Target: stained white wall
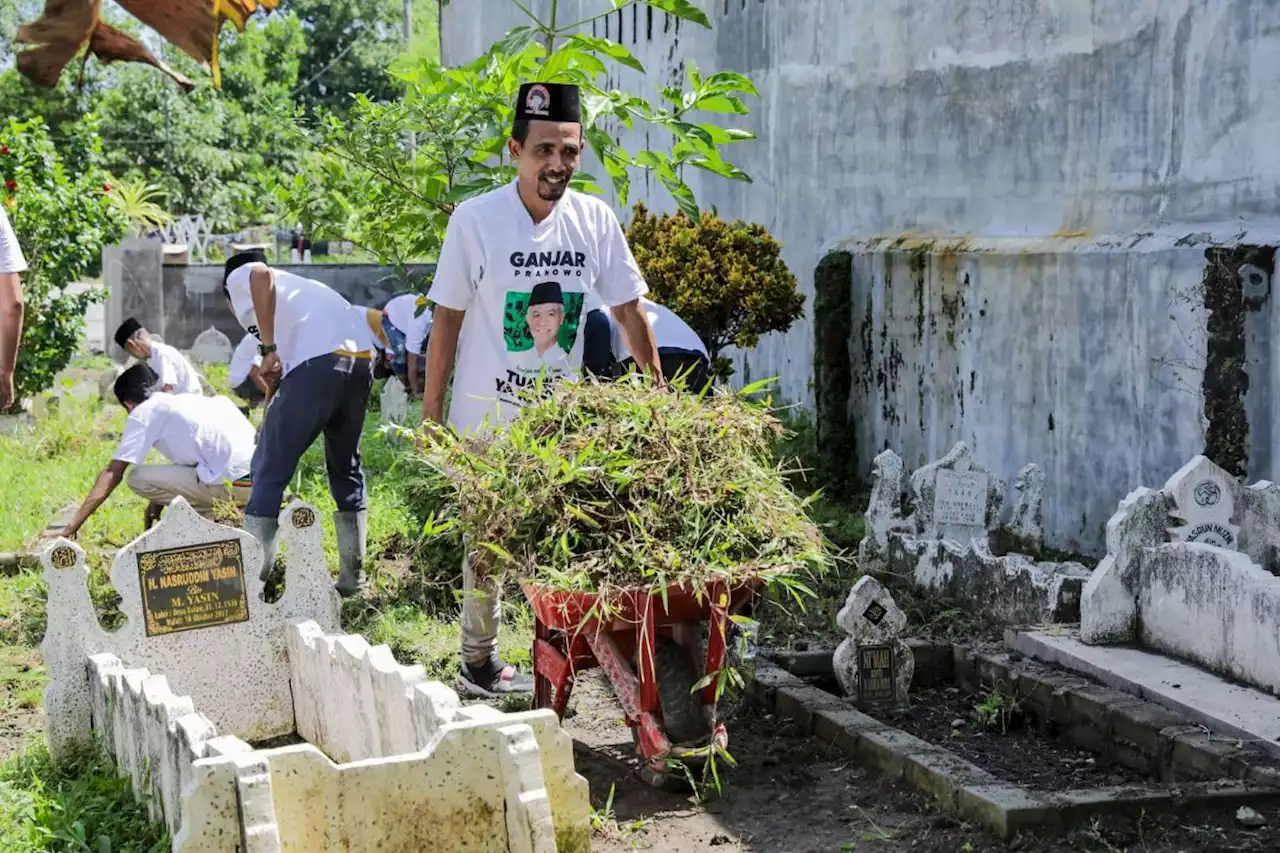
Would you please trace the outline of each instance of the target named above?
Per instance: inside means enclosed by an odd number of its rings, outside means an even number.
[[[855,288],[883,307],[873,337],[902,356],[893,383],[866,382],[853,407],[863,450],[893,446],[914,466],[962,439],[973,442],[982,462],[1008,478],[1030,460],[1050,473],[1045,525],[1050,544],[1098,551],[1105,519],[1134,484],[1162,480],[1201,448],[1195,365],[1170,386],[1158,360],[1165,345],[1193,349],[1203,334],[1203,317],[1171,316],[1167,306],[1199,281],[1206,240],[1176,241],[1202,232],[1223,243],[1275,244],[1280,234],[1280,101],[1272,93],[1280,74],[1280,3],[1273,0],[985,0],[955,4],[918,0],[703,0],[714,26],[711,31],[634,8],[607,16],[608,35],[625,43],[648,68],[648,78],[623,68],[613,83],[649,92],[693,62],[703,69],[746,73],[762,91],[749,116],[734,120],[762,137],[730,151],[755,182],[741,185],[696,172],[688,177],[703,206],[764,224],[784,244],[786,260],[810,297],[818,260],[842,244],[856,249]],[[966,317],[962,334],[921,340],[914,327],[939,324],[940,277],[931,274],[923,316],[877,277],[878,254],[904,236],[918,246],[934,238],[982,241],[982,255],[956,257],[971,269],[960,299],[968,306],[995,302],[986,317]],[[780,376],[785,397],[811,405],[813,333],[810,316],[740,358],[740,376]],[[509,0],[449,3],[442,22],[445,62],[467,61],[525,18]],[[1251,334],[1251,476],[1271,478],[1271,386],[1268,309]],[[603,0],[559,0],[561,20],[583,19],[605,7]],[[939,369],[976,372],[974,392],[963,405]],[[673,208],[663,190],[638,181],[634,193],[661,211]],[[549,1],[530,4],[545,15]]]

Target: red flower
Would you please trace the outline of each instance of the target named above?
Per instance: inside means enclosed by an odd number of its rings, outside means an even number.
[[[102,185],[103,191],[106,193],[110,193],[112,190],[112,186],[109,182]]]
[[[5,185],[6,189],[11,192],[16,191],[17,187],[17,183],[12,180],[8,180]]]
[[[0,145],[0,155],[7,155],[11,153],[9,146],[5,145]]]

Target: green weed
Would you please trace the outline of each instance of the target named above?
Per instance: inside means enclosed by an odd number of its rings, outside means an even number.
[[[7,853],[36,853],[40,851],[75,853],[163,853],[171,848],[165,827],[151,822],[145,805],[135,801],[130,782],[117,776],[113,761],[97,748],[83,748],[65,761],[54,763],[43,743],[38,742],[0,766],[0,848]]]

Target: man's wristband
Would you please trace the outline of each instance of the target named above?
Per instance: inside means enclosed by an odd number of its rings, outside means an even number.
[[[277,351],[277,344],[260,344],[258,348],[260,355],[264,357]]]

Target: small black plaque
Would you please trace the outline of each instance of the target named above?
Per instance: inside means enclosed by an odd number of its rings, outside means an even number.
[[[892,702],[895,698],[894,670],[894,648],[890,645],[862,645],[857,648],[857,697],[859,702],[874,703]]]
[[[249,617],[241,545],[238,539],[137,554],[146,636],[156,636],[247,621]]]
[[[879,625],[887,613],[887,609],[878,603],[873,601],[866,609],[863,615],[872,625]]]
[[[55,548],[50,556],[50,563],[56,569],[68,569],[75,566],[77,559],[75,550],[69,546],[59,546]]]

